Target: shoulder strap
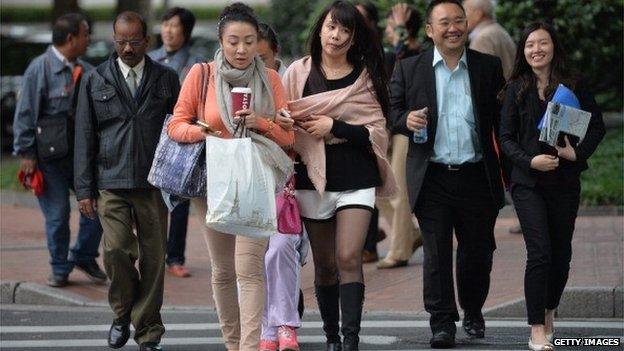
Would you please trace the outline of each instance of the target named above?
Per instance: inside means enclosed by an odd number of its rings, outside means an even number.
[[[210,73],[210,69],[209,64],[205,63],[200,63],[202,66],[202,77],[201,81],[202,83],[201,92],[198,109],[198,118],[200,115],[202,119],[205,120],[204,111],[209,80]]]

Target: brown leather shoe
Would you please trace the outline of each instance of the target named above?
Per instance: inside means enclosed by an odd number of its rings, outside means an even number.
[[[418,238],[417,238],[413,244],[412,249],[412,254],[420,247],[423,245],[423,241],[422,236]]]
[[[167,270],[173,275],[177,277],[183,278],[190,277],[191,275],[189,271],[182,265],[177,264],[173,264],[169,266],[168,266]]]
[[[380,242],[386,239],[387,237],[386,231],[380,228],[379,227],[378,232],[376,239],[376,242]]]
[[[376,252],[372,252],[365,250],[363,250],[362,257],[362,263],[369,263],[376,262],[378,259],[378,255]]]
[[[378,270],[379,269],[389,269],[407,266],[408,262],[407,260],[396,260],[386,257],[378,262],[376,266]]]

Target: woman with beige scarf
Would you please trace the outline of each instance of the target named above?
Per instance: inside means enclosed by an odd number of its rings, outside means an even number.
[[[193,66],[185,80],[168,129],[169,137],[179,142],[192,143],[204,141],[208,131],[193,122],[196,117],[208,124],[213,133],[225,138],[232,138],[236,123],[244,123],[253,141],[261,151],[261,155],[267,166],[272,167],[278,179],[277,183],[284,183],[292,173],[292,161],[280,147],[294,144],[293,132],[282,128],[279,122],[274,122],[276,112],[287,106],[285,97],[278,73],[266,68],[257,55],[258,31],[258,21],[250,8],[239,2],[225,8],[220,17],[218,28],[221,47],[215,55],[214,62],[209,64],[208,84],[203,113],[197,113],[202,89],[202,64]],[[268,240],[226,234],[204,227],[211,262],[213,295],[227,351],[257,351],[259,346],[264,297],[264,257]],[[250,87],[253,95],[251,109],[233,112],[230,91],[233,87]],[[193,199],[201,221],[205,224],[206,198]]]
[[[360,325],[364,296],[362,264],[362,252],[376,194],[390,196],[395,190],[395,180],[385,157],[388,142],[384,114],[388,110],[389,102],[381,45],[372,44],[379,42],[355,6],[345,1],[337,1],[324,9],[310,35],[310,56],[294,62],[287,71],[283,79],[289,101],[289,109],[295,121],[295,150],[299,155],[299,162],[296,166],[296,196],[299,202],[303,219],[310,238],[314,262],[316,294],[327,339],[327,350],[358,350]],[[339,334],[339,311],[342,311],[342,343]]]

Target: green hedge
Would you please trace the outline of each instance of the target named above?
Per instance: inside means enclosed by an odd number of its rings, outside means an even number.
[[[582,205],[586,206],[603,205],[611,205],[624,206],[624,128],[620,127],[618,128],[608,129],[605,137],[594,154],[588,161],[589,169],[581,174],[582,187],[581,196]]]

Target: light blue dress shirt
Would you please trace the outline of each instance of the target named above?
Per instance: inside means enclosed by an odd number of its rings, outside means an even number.
[[[456,165],[468,162],[477,162],[483,159],[477,133],[472,101],[469,75],[465,49],[456,68],[451,71],[436,48],[434,48],[433,65],[435,73],[438,117],[435,141],[431,161],[439,163]]]

